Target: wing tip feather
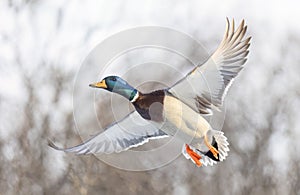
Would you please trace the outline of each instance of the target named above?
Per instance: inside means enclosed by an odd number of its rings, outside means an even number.
[[[56,145],[55,145],[53,141],[49,139],[47,139],[47,145],[52,148],[56,150],[58,150],[63,151],[64,149],[60,147],[59,147]]]

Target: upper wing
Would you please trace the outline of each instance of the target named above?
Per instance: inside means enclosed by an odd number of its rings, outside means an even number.
[[[139,114],[135,111],[125,117],[120,121],[111,125],[105,129],[105,131],[100,133],[79,145],[65,149],[59,148],[49,141],[49,146],[53,147],[53,148],[67,152],[71,152],[79,154],[100,153],[105,153],[107,154],[115,152],[120,152],[128,149],[134,147],[141,145],[145,143],[150,139],[154,139],[161,138],[169,136],[162,131],[156,128],[145,120],[141,118]]]
[[[235,31],[234,20],[232,20],[231,27],[227,17],[226,30],[222,41],[217,49],[213,54],[203,65],[199,65],[194,69],[185,77],[176,83],[169,91],[193,109],[201,114],[211,114],[211,107],[221,107],[225,95],[234,78],[235,78],[242,68],[247,59],[246,58],[249,52],[248,49],[250,45],[250,37],[243,39],[248,26],[244,26],[244,19]]]

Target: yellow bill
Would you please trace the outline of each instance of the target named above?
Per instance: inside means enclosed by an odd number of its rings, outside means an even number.
[[[107,87],[105,80],[102,80],[102,81],[88,85],[91,87],[98,88],[102,88],[106,89]]]

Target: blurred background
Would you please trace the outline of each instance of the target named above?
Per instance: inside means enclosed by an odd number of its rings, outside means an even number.
[[[159,1],[114,1],[20,0],[1,0],[0,6],[0,194],[300,194],[300,114],[298,110],[300,106],[300,46],[299,3],[293,0],[281,1],[240,1],[236,0],[222,1],[181,1],[177,0]],[[248,35],[252,36],[249,59],[245,67],[232,86],[226,99],[227,112],[223,129],[230,142],[230,153],[227,160],[213,167],[196,168],[192,163],[181,156],[164,167],[150,171],[134,172],[117,169],[104,163],[93,156],[78,156],[55,151],[47,146],[47,138],[53,138],[66,147],[82,142],[76,131],[76,125],[73,115],[73,89],[77,74],[83,60],[96,45],[113,34],[129,28],[150,25],[168,27],[186,33],[204,45],[209,53],[213,52],[222,38],[225,27],[225,17],[234,18],[238,24],[244,18],[248,27]],[[91,123],[87,120],[87,127],[92,132],[98,132]],[[109,116],[105,119],[107,124],[112,120]]]

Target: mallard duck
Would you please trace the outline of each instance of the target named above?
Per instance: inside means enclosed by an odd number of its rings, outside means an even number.
[[[194,68],[183,78],[169,88],[153,91],[149,93],[142,93],[133,87],[120,77],[116,76],[109,76],[100,81],[89,85],[91,87],[104,89],[122,96],[131,102],[135,110],[126,116],[121,120],[105,128],[105,131],[76,146],[68,148],[59,148],[49,141],[50,146],[56,149],[77,154],[106,153],[120,152],[143,144],[147,142],[151,139],[156,139],[174,135],[185,142],[182,148],[182,154],[188,159],[198,166],[207,165],[214,165],[219,161],[223,161],[228,154],[229,150],[227,139],[222,131],[213,129],[204,116],[214,114],[212,112],[220,109],[227,91],[234,79],[242,69],[249,51],[250,41],[251,37],[244,38],[247,28],[244,24],[244,19],[235,31],[234,19],[230,25],[228,18],[227,20],[225,34],[218,48],[204,64],[199,65]],[[147,122],[153,124],[153,128],[147,129],[136,128],[132,120],[142,124]],[[126,132],[122,127],[126,125]]]

